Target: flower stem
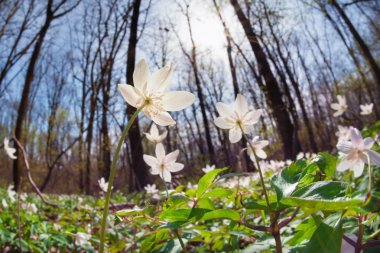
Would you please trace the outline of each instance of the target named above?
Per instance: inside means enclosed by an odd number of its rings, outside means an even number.
[[[247,142],[249,145],[254,155],[256,163],[256,165],[258,169],[260,177],[261,183],[265,197],[266,202],[268,209],[268,213],[270,210],[270,204],[265,185],[262,172],[260,165],[258,161],[259,160],[255,152],[251,142],[250,141],[247,136],[243,131],[241,128],[244,137]]]
[[[109,177],[108,184],[104,206],[102,221],[101,225],[100,238],[99,252],[102,253],[104,252],[105,234],[105,230],[106,226],[110,200],[111,194],[111,189],[112,187],[115,174],[117,162],[122,145],[128,133],[128,132],[139,113],[142,109],[142,107],[138,109],[137,109],[130,119],[119,140],[118,143],[113,159],[111,166],[110,175]]]
[[[174,232],[179,240],[181,246],[184,253],[187,253],[188,252],[185,245],[184,244],[184,243],[180,235],[179,234],[177,229],[174,229]]]
[[[369,202],[371,198],[371,193],[372,195],[371,191],[372,183],[372,173],[370,159],[367,153],[363,153],[367,156],[368,168],[368,178],[369,176],[368,183],[368,191],[366,196],[365,203]]]

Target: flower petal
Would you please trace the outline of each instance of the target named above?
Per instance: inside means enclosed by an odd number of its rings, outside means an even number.
[[[165,164],[167,164],[174,163],[177,159],[179,154],[179,150],[176,150],[170,153],[166,156],[164,162],[165,160]]]
[[[243,95],[239,94],[237,94],[237,95],[234,106],[235,106],[235,110],[238,114],[242,116],[246,114],[248,111],[248,104],[246,99]]]
[[[330,106],[331,108],[335,110],[339,110],[340,109],[340,105],[337,103],[332,103]]]
[[[162,99],[163,107],[166,111],[180,111],[194,103],[195,99],[195,97],[192,93],[185,91],[172,91],[164,94]]]
[[[352,142],[343,140],[342,140],[338,142],[337,145],[338,150],[346,154],[350,152],[353,148],[353,146]]]
[[[128,104],[136,108],[137,108],[138,100],[139,102],[140,97],[133,86],[125,84],[119,84],[118,87],[118,89],[121,94]]]
[[[150,134],[153,136],[151,137],[157,138],[159,136],[159,132],[157,126],[154,124],[153,123],[150,129]]]
[[[363,142],[361,134],[359,130],[355,128],[351,127],[350,132],[350,136],[352,143],[353,146],[355,147],[359,147],[364,144],[363,143]]]
[[[165,182],[171,182],[172,176],[171,178],[171,174],[169,170],[163,170],[162,174],[162,178],[163,178]]]
[[[232,107],[226,104],[221,102],[217,102],[216,104],[216,108],[220,116],[223,117],[227,118],[231,117],[234,113],[233,109],[230,108]]]
[[[256,149],[255,152],[257,156],[258,157],[262,159],[266,159],[267,157],[267,156],[263,149]]]
[[[241,140],[242,136],[242,133],[240,128],[239,127],[235,127],[229,130],[229,139],[231,143],[235,143]]]
[[[162,142],[166,137],[168,132],[166,130],[160,135],[159,135],[156,141],[158,142]]]
[[[157,125],[164,126],[175,125],[176,123],[170,115],[169,113],[163,111],[163,112],[160,113],[153,116],[152,119]]]
[[[148,67],[145,61],[144,60],[140,60],[135,67],[135,69],[133,73],[133,78],[134,86],[139,90],[142,92],[146,89],[147,81],[148,75],[149,77],[149,72]]]
[[[143,158],[143,159],[148,166],[152,167],[152,168],[156,166],[157,162],[157,159],[154,157],[149,155],[145,155],[144,153]]]
[[[159,143],[156,146],[155,151],[157,159],[160,160],[165,159],[165,150],[163,144]]]
[[[148,90],[153,92],[155,91],[159,91],[164,92],[168,86],[170,81],[172,72],[172,68],[171,64],[169,64],[155,72],[153,75],[148,78],[148,82],[147,84]]]
[[[370,159],[371,163],[375,165],[380,166],[380,154],[374,151],[370,150],[366,150],[367,153]]]
[[[343,171],[347,170],[352,167],[353,163],[352,160],[346,159],[348,158],[343,158],[337,167],[337,171]]]
[[[170,167],[169,171],[170,169],[170,172],[176,172],[180,171],[184,168],[184,164],[179,163],[175,163]]]
[[[364,169],[364,165],[365,165],[363,161],[360,159],[358,159],[353,165],[354,177],[356,178],[362,175]]]
[[[370,149],[373,145],[375,141],[374,140],[373,138],[369,137],[368,137],[363,140],[364,144],[364,148],[366,149]]]
[[[224,119],[226,118],[220,117],[219,117],[215,119],[214,122],[216,126],[222,129],[229,129],[233,128],[235,124],[234,125],[231,121]]]
[[[259,121],[260,117],[261,116],[263,111],[260,109],[256,110],[254,110],[249,112],[245,115],[244,116],[242,122],[243,120],[243,124],[246,124],[251,125],[255,124]]]

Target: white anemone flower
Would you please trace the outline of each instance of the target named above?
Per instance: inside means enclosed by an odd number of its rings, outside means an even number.
[[[242,129],[245,134],[250,133],[253,129],[253,125],[257,123],[262,113],[261,109],[249,111],[248,104],[244,95],[238,94],[234,103],[232,106],[221,102],[218,102],[216,105],[217,110],[221,117],[215,118],[214,123],[220,128],[229,130],[229,139],[231,143],[235,143],[241,140],[242,136]]]
[[[149,194],[153,195],[158,193],[158,189],[157,189],[155,184],[149,185],[151,184],[147,184],[144,188],[146,190],[147,194]]]
[[[8,205],[6,200],[4,199],[2,199],[2,205],[4,208],[8,208]]]
[[[7,154],[9,158],[13,159],[17,159],[17,157],[15,155],[16,150],[15,148],[11,148],[9,145],[9,140],[6,138],[5,137],[3,144],[4,142],[4,149]]]
[[[338,131],[336,133],[337,138],[338,136],[338,140],[344,140],[346,141],[350,139],[350,128],[348,127],[343,126],[339,125],[338,126]]]
[[[177,150],[166,155],[165,152],[164,146],[160,143],[156,145],[155,154],[156,152],[156,157],[144,154],[143,158],[146,163],[151,167],[150,173],[153,175],[158,175],[166,182],[171,182],[172,177],[171,176],[171,172],[177,172],[183,169],[184,165],[180,163],[177,163],[176,160],[179,154],[179,150]]]
[[[332,103],[331,106],[332,110],[333,109],[337,111],[332,115],[335,117],[341,116],[348,108],[345,97],[341,95],[337,95],[337,98],[338,102],[336,103]]]
[[[363,139],[358,129],[351,127],[350,132],[350,137],[351,141],[347,141],[343,140],[339,141],[337,145],[338,150],[344,154],[343,158],[337,168],[338,171],[344,171],[350,169],[352,169],[354,173],[354,177],[358,177],[362,175],[364,168],[365,163],[368,163],[368,161],[372,164],[380,166],[380,154],[370,149],[374,145],[374,140],[370,137],[365,138]]]
[[[133,75],[134,86],[127,84],[119,84],[118,88],[121,94],[128,104],[136,108],[140,108],[143,106],[142,112],[149,118],[154,121],[157,125],[164,126],[173,125],[176,123],[167,111],[178,111],[187,107],[193,103],[195,99],[194,95],[192,93],[184,91],[167,91],[172,73],[172,66],[168,65],[151,75],[149,73],[148,67],[145,61],[141,60],[136,66]]]
[[[99,180],[98,179],[98,183],[100,188],[103,192],[107,192],[108,186],[108,181],[107,183],[103,177]],[[111,188],[113,188],[112,186]]]
[[[75,237],[75,242],[78,246],[82,246],[86,244],[90,244],[89,239],[90,241],[91,235],[81,232],[77,232],[76,236]]]
[[[33,203],[24,203],[21,205],[22,209],[23,209],[30,213],[37,213],[38,211],[38,210],[37,206]]]
[[[161,143],[166,137],[167,136],[167,132],[166,130],[161,134],[160,134],[158,129],[156,125],[154,124],[152,124],[151,128],[149,133],[145,133],[147,139],[152,142],[158,144],[156,143]]]
[[[14,187],[13,185],[9,185],[7,189],[7,192],[8,196],[12,203],[16,201],[15,196],[16,196],[16,192],[14,191]]]
[[[269,144],[269,141],[265,140],[259,140],[259,136],[255,136],[252,140],[251,142],[250,140],[251,145],[249,144],[247,144],[247,152],[251,159],[251,160],[255,162],[256,160],[255,155],[255,153],[258,158],[265,159],[267,158],[267,155],[263,149],[265,147]],[[253,151],[252,149],[253,147]]]
[[[366,104],[360,105],[361,112],[359,113],[362,115],[369,115],[371,114],[373,110],[373,105],[374,107],[373,103],[369,103],[371,104]]]
[[[215,165],[210,166],[210,165],[207,164],[205,168],[202,168],[202,171],[206,174],[209,172],[214,170],[215,169]]]

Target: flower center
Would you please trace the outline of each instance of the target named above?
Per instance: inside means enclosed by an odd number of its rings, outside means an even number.
[[[155,116],[161,112],[164,111],[162,101],[163,93],[159,92],[154,92],[156,93],[150,93],[144,94],[144,95],[140,100],[137,105],[138,107],[145,106],[142,110],[142,112],[151,118]]]

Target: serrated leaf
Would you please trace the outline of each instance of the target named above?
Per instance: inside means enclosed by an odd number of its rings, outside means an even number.
[[[196,195],[197,198],[200,198],[207,190],[212,184],[216,177],[221,173],[228,169],[229,168],[225,168],[221,169],[216,169],[211,171],[206,174],[200,179],[198,183],[198,187]]]

